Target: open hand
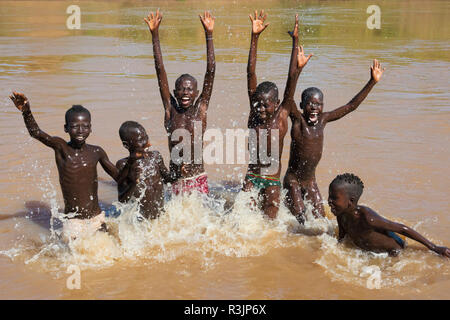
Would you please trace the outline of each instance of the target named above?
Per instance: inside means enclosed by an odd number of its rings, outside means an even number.
[[[450,249],[446,247],[442,246],[436,246],[435,250],[434,251],[439,254],[446,257],[450,258]]]
[[[263,30],[264,32],[265,28],[270,24],[268,23],[264,25],[264,22],[267,16],[267,14],[264,14],[264,10],[261,10],[261,11],[258,18],[257,10],[255,10],[254,17],[254,19],[251,14],[249,16],[252,23],[252,33],[255,34],[260,34]]]
[[[293,31],[288,31],[289,35],[293,38],[299,37],[298,36],[298,14],[296,14],[295,19],[295,25]]]
[[[213,32],[215,17],[211,15],[211,13],[205,10],[203,18],[200,14],[199,16],[202,24],[206,32],[211,33]]]
[[[29,101],[28,100],[24,94],[16,92],[12,92],[14,93],[11,95],[10,94],[10,98],[14,103],[17,108],[18,109],[22,112],[29,111],[30,109]]]
[[[159,12],[159,9],[157,9],[155,16],[153,12],[150,12],[146,19],[145,17],[144,20],[147,24],[149,28],[150,31],[152,32],[158,29],[163,17],[162,15],[163,14]]]
[[[304,51],[302,46],[299,46],[298,49],[297,60],[298,64],[298,68],[302,68],[306,65],[309,60],[313,55],[314,54],[310,54],[307,56],[305,56]]]
[[[380,63],[375,59],[374,58],[373,65],[372,67],[371,65],[371,78],[376,82],[378,82],[380,79],[382,75],[385,70],[385,68],[382,68]]]

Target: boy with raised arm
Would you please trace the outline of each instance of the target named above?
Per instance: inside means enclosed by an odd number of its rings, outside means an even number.
[[[370,79],[360,92],[349,102],[345,105],[329,112],[323,112],[323,93],[317,88],[313,87],[305,89],[302,93],[300,107],[304,111],[301,113],[294,107],[292,121],[290,155],[288,168],[283,182],[284,188],[288,190],[286,201],[288,207],[293,215],[298,219],[300,223],[304,223],[304,216],[305,206],[303,201],[310,201],[313,207],[313,215],[317,217],[325,215],[322,199],[316,182],[315,171],[322,155],[324,130],[326,123],[340,119],[357,108],[367,96],[370,91],[380,79],[384,71],[379,62],[374,60],[370,75]]]
[[[358,201],[363,191],[364,185],[360,178],[355,175],[349,173],[345,173],[337,176],[329,185],[329,194],[328,203],[332,212],[337,218],[339,231],[338,240],[340,242],[347,236],[352,240],[355,245],[364,250],[372,251],[378,253],[387,252],[390,256],[394,256],[398,255],[400,251],[406,247],[405,241],[399,237],[396,233],[403,235],[416,241],[421,243],[429,249],[437,253],[446,257],[450,257],[450,249],[443,246],[437,246],[414,230],[402,224],[391,221],[380,216],[373,210],[364,206],[358,205]]]
[[[160,46],[158,29],[162,19],[162,15],[158,10],[154,15],[152,11],[145,20],[152,35],[153,49],[156,70],[160,92],[165,112],[164,123],[166,130],[169,134],[168,141],[171,154],[170,170],[176,178],[176,182],[172,184],[172,189],[175,194],[195,190],[201,193],[209,193],[207,176],[205,172],[202,157],[203,151],[203,137],[207,124],[207,112],[212,91],[215,72],[215,61],[213,41],[213,31],[215,18],[209,12],[205,12],[200,18],[205,33],[207,52],[207,68],[203,84],[203,89],[198,99],[197,80],[189,74],[182,74],[175,82],[175,88],[173,97],[170,93],[167,77],[163,62]],[[190,139],[189,145],[191,150],[190,160],[177,161],[173,158],[174,153],[181,155],[177,147],[182,142],[183,136],[179,138],[171,135],[178,129],[185,129],[191,137],[184,137]],[[194,141],[194,127],[201,126],[201,141]],[[195,157],[195,150],[200,150],[201,154]],[[193,148],[196,143],[201,145]]]
[[[76,214],[64,224],[64,233],[73,238],[81,232],[94,232],[100,228],[104,222],[104,215],[99,207],[97,189],[98,191],[97,164],[100,163],[103,168],[112,178],[116,179],[118,171],[114,165],[110,162],[106,153],[101,147],[87,144],[86,140],[91,132],[91,116],[89,111],[81,105],[75,105],[68,109],[65,115],[64,131],[68,133],[70,137],[69,143],[59,137],[49,135],[41,130],[32,115],[28,99],[21,93],[13,92],[10,98],[22,113],[25,124],[31,136],[54,150],[56,163],[65,206],[64,214]]]
[[[243,191],[249,191],[253,188],[258,188],[261,199],[261,207],[267,217],[272,218],[277,217],[280,199],[280,176],[281,168],[280,161],[283,147],[283,143],[288,127],[287,119],[294,103],[293,98],[297,81],[302,70],[312,55],[305,57],[302,48],[298,48],[298,15],[296,15],[294,31],[290,32],[293,42],[288,76],[283,99],[280,105],[277,86],[271,82],[263,82],[257,86],[257,80],[255,71],[256,67],[257,42],[260,34],[269,25],[264,23],[266,16],[262,10],[258,18],[256,10],[254,17],[250,16],[252,26],[251,43],[247,70],[248,90],[250,109],[248,124],[249,129],[254,130],[256,134],[257,150],[256,163],[250,162],[243,185]],[[262,153],[271,158],[268,162],[262,158]],[[273,156],[272,151],[279,152]],[[277,144],[273,149],[272,144]]]
[[[125,121],[118,131],[124,147],[129,151],[129,157],[119,160],[116,165],[119,171],[118,184],[118,198],[120,202],[128,202],[133,196],[139,203],[139,212],[146,218],[157,218],[164,205],[164,192],[163,183],[173,182],[158,150],[148,150],[151,145],[148,138],[146,131],[139,123],[132,121]]]

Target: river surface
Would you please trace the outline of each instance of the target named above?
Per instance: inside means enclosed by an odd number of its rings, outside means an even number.
[[[177,198],[167,203],[166,212],[159,220],[138,224],[134,222],[132,208],[118,220],[110,222],[112,232],[66,245],[54,239],[50,216],[63,206],[53,151],[29,137],[21,116],[8,97],[12,90],[26,93],[39,126],[49,134],[68,138],[63,129],[65,111],[73,104],[82,104],[91,111],[93,131],[87,142],[103,147],[113,162],[128,155],[119,140],[118,129],[124,120],[136,120],[146,128],[154,148],[161,151],[167,165],[169,160],[163,113],[153,61],[151,37],[143,20],[147,13],[160,8],[164,15],[160,31],[161,46],[171,89],[180,73],[191,73],[202,85],[206,64],[205,40],[198,14],[209,8],[216,18],[214,41],[217,66],[213,92],[208,113],[208,127],[220,130],[246,128],[249,107],[246,85],[246,70],[251,28],[248,13],[265,8],[270,24],[259,39],[257,70],[258,81],[271,80],[284,90],[292,42],[286,31],[292,29],[296,12],[300,17],[300,36],[306,52],[315,54],[300,76],[295,96],[297,104],[302,90],[315,85],[324,92],[325,112],[347,103],[369,80],[369,67],[375,57],[387,68],[382,78],[356,112],[326,127],[323,157],[317,169],[317,180],[324,199],[328,198],[328,184],[337,174],[348,172],[356,173],[366,185],[360,203],[369,206],[389,219],[409,225],[435,243],[450,246],[449,189],[450,127],[449,84],[450,54],[449,1],[421,1],[376,1],[381,9],[381,30],[371,30],[366,27],[367,8],[373,1],[80,1],[81,30],[69,30],[66,26],[68,1],[0,1],[0,299],[410,299],[450,299],[450,263],[412,240],[408,240],[409,247],[396,258],[362,252],[350,243],[336,244],[336,222],[328,212],[328,219],[308,223],[301,228],[283,206],[276,221],[268,221],[246,206],[246,195],[238,194],[233,209],[226,211],[210,199],[199,201],[194,197]],[[240,182],[245,174],[246,164],[206,164],[210,183],[224,195],[223,181]],[[116,186],[99,166],[99,199],[107,206],[117,200]],[[67,284],[71,264],[81,269],[81,289],[69,290]],[[285,140],[282,161],[282,174],[286,171],[290,141],[289,133]]]

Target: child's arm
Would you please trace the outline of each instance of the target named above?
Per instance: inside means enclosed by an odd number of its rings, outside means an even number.
[[[362,208],[361,212],[362,211],[365,216],[366,220],[369,225],[375,229],[390,231],[398,233],[403,235],[416,241],[421,243],[429,249],[443,256],[450,257],[450,249],[446,247],[442,246],[437,246],[414,230],[402,224],[391,221],[380,216],[372,210],[368,208]]]
[[[200,14],[199,16],[205,32],[206,43],[207,49],[207,68],[204,79],[202,92],[198,100],[203,103],[202,104],[203,111],[206,111],[208,107],[212,91],[215,73],[216,64],[215,63],[215,58],[213,40],[213,31],[215,19],[209,12],[205,11],[203,18]]]
[[[135,174],[131,171],[132,167],[136,160],[136,155],[131,155],[130,153],[130,157],[120,160],[116,163],[116,167],[119,173],[116,180],[118,184],[118,195],[119,201],[123,202],[128,200],[132,196],[137,185],[137,178]],[[130,183],[125,183],[125,179],[129,178]]]
[[[292,49],[290,61],[289,71],[282,105],[285,105],[291,109],[295,107],[291,112],[295,112],[297,109],[295,105],[294,99],[294,95],[298,79],[299,76],[303,68],[307,63],[313,54],[310,54],[306,57],[305,57],[302,46],[298,47],[298,14],[296,14],[295,19],[295,23],[294,30],[288,32],[291,36],[293,41],[292,45]]]
[[[370,91],[373,87],[380,79],[385,69],[381,67],[381,64],[375,59],[373,62],[373,66],[371,66],[371,77],[367,84],[364,87],[350,102],[345,105],[330,112],[325,112],[323,115],[328,123],[329,122],[337,120],[343,117],[349,113],[357,109],[357,108],[367,96]]]
[[[160,45],[159,36],[159,26],[162,20],[162,15],[158,9],[155,15],[151,12],[148,17],[144,19],[147,24],[152,35],[153,51],[156,71],[158,79],[158,83],[163,104],[165,111],[165,118],[166,120],[170,118],[171,98],[167,76],[164,66],[163,61]]]
[[[169,171],[165,165],[161,154],[158,151],[157,153],[157,159],[159,170],[165,184],[174,182],[176,179],[174,175],[171,175]]]
[[[33,116],[31,110],[29,102],[25,95],[21,93],[13,92],[10,98],[14,103],[17,109],[21,111],[24,119],[25,124],[31,137],[35,138],[47,146],[52,148],[56,150],[61,150],[66,143],[62,138],[57,137],[53,137],[49,135],[40,129]]]
[[[269,24],[270,23],[264,24],[264,22],[268,14],[264,14],[264,9],[260,13],[259,18],[256,10],[254,14],[254,19],[251,14],[249,15],[252,25],[251,43],[250,47],[249,54],[247,69],[248,97],[249,96],[250,103],[252,103],[252,98],[257,86],[256,67],[257,43],[260,33],[264,31]],[[250,126],[255,116],[255,109],[251,106],[248,124]]]
[[[117,183],[118,177],[118,173],[119,173],[117,168],[109,159],[106,153],[102,148],[98,147],[98,152],[100,152],[100,156],[99,161],[102,167],[108,175],[110,175]]]
[[[344,240],[346,233],[346,232],[341,222],[341,218],[339,217],[337,218],[338,230],[338,242],[342,242]]]

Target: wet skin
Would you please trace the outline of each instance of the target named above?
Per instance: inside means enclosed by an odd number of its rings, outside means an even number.
[[[177,129],[185,129],[190,133],[191,139],[191,162],[184,164],[177,164],[172,161],[170,163],[170,169],[178,179],[191,177],[203,173],[204,169],[203,161],[195,161],[194,156],[194,121],[200,121],[202,126],[201,137],[201,146],[203,151],[203,136],[207,126],[207,112],[212,91],[215,72],[215,59],[213,41],[214,18],[209,12],[205,12],[204,15],[199,17],[204,28],[206,41],[207,53],[207,68],[203,84],[203,88],[200,96],[198,96],[197,83],[194,79],[184,78],[176,84],[173,97],[170,93],[167,77],[163,62],[160,46],[158,29],[162,19],[162,15],[158,10],[155,14],[151,13],[144,19],[147,24],[152,35],[153,51],[160,92],[165,112],[164,123],[166,130],[169,134],[168,139],[169,151],[172,152],[173,147],[177,145],[182,141],[182,137],[175,141],[171,141],[171,135]]]
[[[69,143],[59,137],[51,136],[41,130],[37,124],[31,112],[28,100],[23,94],[14,92],[11,98],[17,107],[22,113],[25,124],[31,136],[54,150],[56,163],[59,175],[59,179],[64,200],[65,207],[64,213],[77,213],[76,219],[88,219],[98,215],[101,211],[98,202],[98,189],[97,164],[100,163],[103,168],[111,177],[116,178],[118,172],[116,168],[109,160],[104,150],[98,146],[86,144],[85,142],[91,131],[91,121],[89,115],[83,112],[77,113],[72,113],[64,127],[65,132],[69,133],[70,139]]]
[[[320,192],[317,185],[315,173],[318,164],[321,158],[323,150],[324,130],[327,123],[340,119],[357,108],[367,96],[370,91],[379,80],[384,70],[378,62],[374,59],[374,64],[371,68],[371,78],[361,91],[347,104],[330,112],[323,112],[323,107],[324,103],[319,94],[310,95],[306,101],[301,101],[300,107],[303,111],[301,114],[294,105],[292,109],[291,117],[292,121],[290,155],[288,168],[284,178],[283,185],[288,191],[286,199],[286,204],[292,213],[300,222],[304,222],[304,213],[305,209],[304,200],[311,201],[314,208],[313,213],[315,217],[324,216],[325,213]]]
[[[293,42],[291,57],[287,81],[283,99],[281,104],[274,89],[268,92],[257,92],[256,64],[257,48],[257,42],[260,34],[269,25],[264,23],[266,16],[262,10],[258,17],[256,10],[254,16],[250,15],[250,19],[252,23],[251,42],[247,69],[248,91],[250,106],[250,112],[248,122],[248,127],[256,130],[257,142],[258,149],[260,145],[260,138],[259,131],[264,130],[267,134],[267,155],[270,156],[272,136],[272,130],[278,130],[279,157],[276,159],[278,168],[275,174],[266,175],[279,179],[281,170],[281,160],[284,138],[287,132],[288,124],[288,117],[294,104],[293,98],[298,78],[303,68],[311,56],[304,57],[302,49],[299,64],[298,31],[298,17],[296,14],[294,30],[290,32]],[[262,198],[261,207],[265,214],[270,218],[275,218],[278,212],[280,197],[280,187],[276,186],[271,186],[260,190],[260,197]],[[265,175],[262,169],[275,164],[263,164],[259,156],[259,150],[257,150],[258,158],[256,164],[249,164],[247,173],[261,174]],[[254,187],[252,182],[246,178],[243,185],[243,190],[248,191]]]
[[[116,166],[119,171],[118,180],[118,198],[120,202],[127,202],[133,197],[140,200],[140,213],[146,218],[154,218],[158,217],[164,205],[164,201],[163,184],[174,181],[171,178],[161,155],[158,151],[147,151],[150,146],[147,134],[143,128],[133,128],[127,132],[128,139],[122,143],[129,150],[130,156],[122,159],[117,162]]]
[[[450,257],[450,249],[442,246],[437,246],[412,229],[402,224],[391,221],[384,218],[379,215],[373,210],[367,207],[358,205],[356,200],[351,198],[345,190],[345,186],[340,186],[330,185],[328,202],[332,212],[337,218],[339,230],[338,241],[342,241],[347,236],[352,240],[355,245],[364,250],[380,253],[386,252],[392,256],[396,256],[404,248],[397,243],[394,239],[387,235],[388,230],[405,236],[421,243],[429,249],[437,253],[446,257]]]

